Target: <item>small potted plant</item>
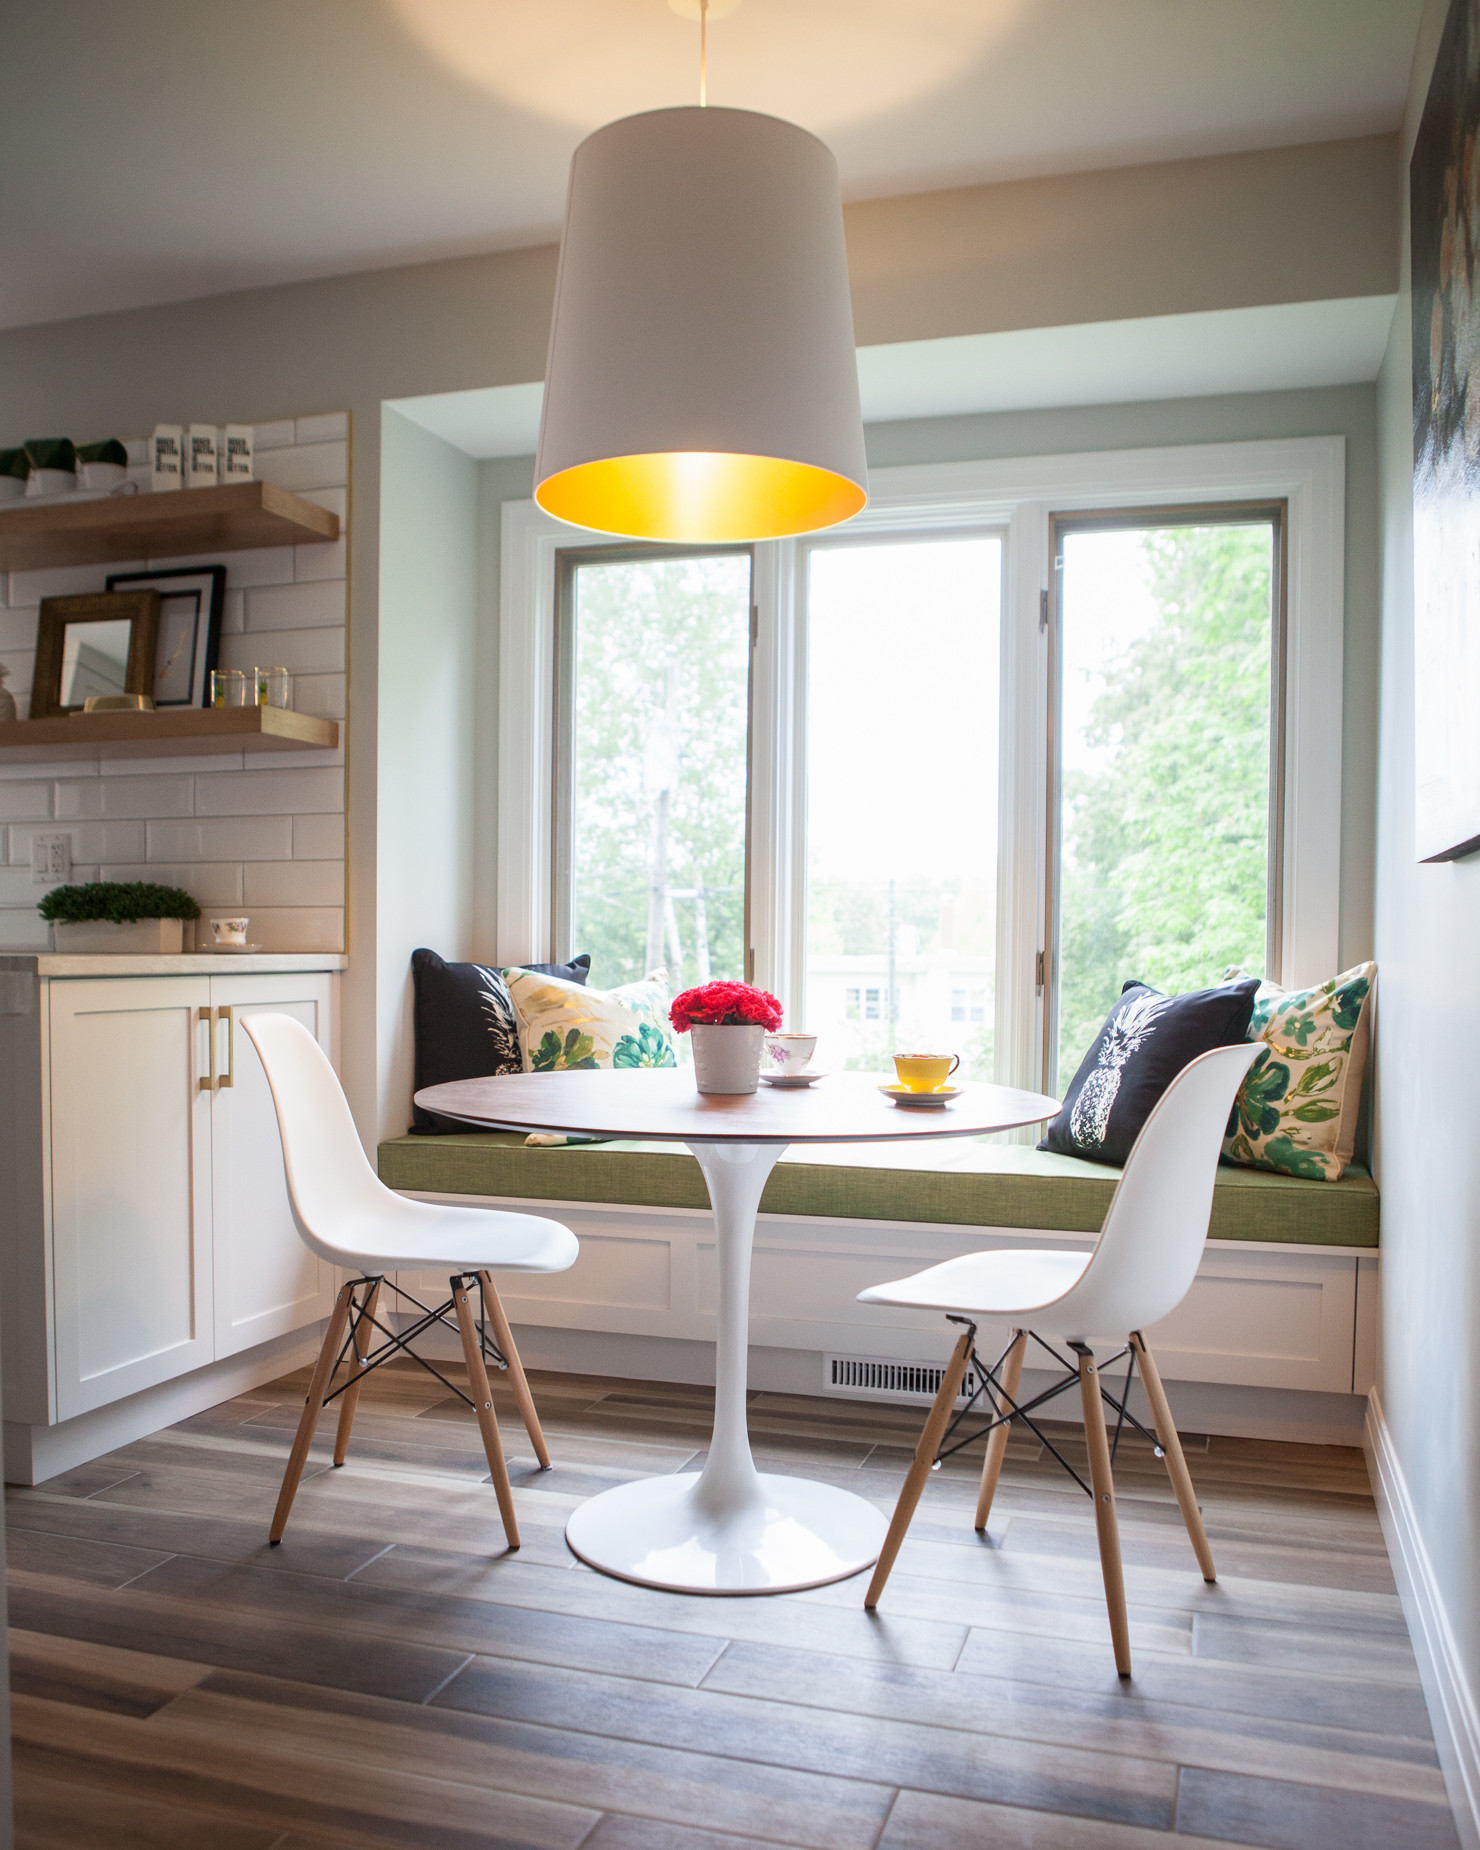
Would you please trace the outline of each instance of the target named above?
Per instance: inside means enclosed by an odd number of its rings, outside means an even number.
[[[701,1094],[751,1094],[758,1090],[761,1057],[766,1034],[780,1028],[782,1007],[774,996],[746,983],[715,981],[683,992],[674,1000],[670,1012],[671,1023],[678,1032],[691,1032],[697,1088]]]
[[[40,916],[51,923],[57,952],[129,954],[179,954],[183,949],[183,922],[199,919],[200,907],[191,896],[180,888],[144,882],[59,885],[45,895],[38,906]]]

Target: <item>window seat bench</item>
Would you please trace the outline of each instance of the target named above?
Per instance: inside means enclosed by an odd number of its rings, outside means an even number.
[[[1087,1251],[1099,1230],[1119,1172],[1019,1145],[951,1139],[921,1146],[839,1145],[792,1151],[776,1165],[762,1198],[751,1275],[752,1384],[799,1393],[854,1393],[860,1365],[939,1365],[945,1354],[940,1316],[857,1303],[863,1288],[971,1250],[1049,1245]],[[568,1273],[499,1280],[527,1364],[578,1373],[599,1369],[643,1379],[704,1380],[711,1365],[717,1280],[713,1229],[701,1171],[682,1145],[628,1142],[528,1148],[519,1133],[473,1133],[390,1139],[379,1146],[379,1174],[389,1186],[425,1198],[551,1214],[578,1234],[581,1255]],[[1321,1443],[1357,1443],[1375,1358],[1378,1190],[1364,1170],[1331,1184],[1227,1167],[1218,1173],[1208,1246],[1188,1298],[1149,1334],[1184,1429]],[[431,1290],[446,1281],[410,1274],[402,1283]],[[1006,1336],[987,1327],[984,1343]]]
[[[1099,1231],[1120,1171],[1024,1146],[952,1139],[930,1146],[850,1145],[791,1152],[777,1164],[760,1203],[762,1214],[1041,1230],[1083,1235]],[[379,1174],[390,1188],[422,1193],[701,1210],[709,1206],[701,1172],[682,1144],[621,1142],[530,1148],[518,1133],[468,1133],[434,1137],[408,1136],[387,1140],[379,1148]],[[1221,1241],[1375,1249],[1379,1240],[1379,1191],[1367,1171],[1353,1165],[1339,1183],[1310,1181],[1247,1168],[1219,1168],[1209,1238]]]

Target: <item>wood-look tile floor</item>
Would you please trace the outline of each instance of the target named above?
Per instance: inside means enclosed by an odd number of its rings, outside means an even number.
[[[348,1466],[330,1468],[326,1419],[283,1546],[269,1552],[265,1534],[307,1371],[200,1415],[8,1501],[18,1846],[32,1850],[741,1850],[758,1842],[825,1850],[1145,1850],[1232,1844],[1306,1850],[1452,1850],[1457,1843],[1403,1620],[1359,1453],[1342,1449],[1189,1438],[1189,1457],[1222,1580],[1201,1581],[1162,1467],[1141,1441],[1123,1444],[1117,1471],[1136,1675],[1122,1686],[1112,1668],[1090,1503],[1035,1445],[1014,1440],[987,1540],[973,1534],[975,1454],[951,1462],[933,1478],[876,1617],[862,1611],[863,1579],[788,1598],[702,1599],[632,1588],[576,1564],[562,1541],[567,1512],[590,1493],[633,1476],[691,1468],[708,1432],[707,1391],[555,1374],[533,1377],[556,1467],[540,1475],[503,1386],[499,1408],[525,1539],[507,1555],[471,1413],[411,1365],[382,1370],[366,1385]],[[841,1483],[890,1508],[923,1416],[914,1410],[757,1393],[750,1422],[759,1461]]]

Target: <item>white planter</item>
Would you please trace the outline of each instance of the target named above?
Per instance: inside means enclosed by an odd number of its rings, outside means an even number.
[[[701,1094],[734,1095],[755,1093],[758,1088],[760,1065],[766,1031],[761,1025],[695,1025],[690,1029],[697,1086]]]
[[[56,953],[85,954],[180,954],[183,948],[183,920],[153,918],[126,923],[103,921],[69,922],[58,921],[52,926]]]

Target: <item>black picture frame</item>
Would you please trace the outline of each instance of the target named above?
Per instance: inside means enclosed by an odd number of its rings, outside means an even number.
[[[152,588],[159,592],[160,606],[154,663],[153,697],[156,709],[207,707],[211,704],[210,677],[218,662],[227,569],[221,564],[110,574],[105,582],[108,592]]]

